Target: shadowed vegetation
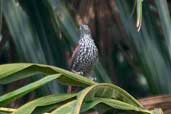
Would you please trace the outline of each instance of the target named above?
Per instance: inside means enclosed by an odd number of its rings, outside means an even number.
[[[78,30],[79,24],[88,24],[91,29],[94,40],[99,50],[99,59],[93,71],[93,76],[97,78],[97,82],[104,82],[113,83],[118,85],[126,90],[134,96],[138,98],[152,95],[167,94],[171,94],[171,85],[170,81],[171,67],[171,50],[170,46],[171,38],[170,29],[171,31],[170,12],[170,1],[162,0],[135,0],[69,0],[71,1],[63,0],[0,0],[0,63],[2,64],[6,63],[23,62],[47,64],[55,66],[69,70],[68,62],[74,48],[79,39],[79,32]],[[26,102],[41,96],[57,93],[66,93],[66,87],[55,81],[52,82],[27,95],[22,99],[10,104],[11,107],[18,107]],[[31,82],[36,81],[43,77],[43,74],[34,74],[35,76],[4,85],[0,85],[0,95],[16,89],[25,85]]]

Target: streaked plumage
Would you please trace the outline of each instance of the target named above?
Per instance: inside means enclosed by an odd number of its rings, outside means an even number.
[[[81,74],[82,75],[89,76],[92,69],[92,68],[96,62],[96,61],[98,57],[98,50],[95,44],[93,38],[92,40],[91,32],[88,26],[86,25],[81,25],[80,28],[80,39],[78,44],[73,53],[71,61],[71,69],[73,72],[77,72]]]

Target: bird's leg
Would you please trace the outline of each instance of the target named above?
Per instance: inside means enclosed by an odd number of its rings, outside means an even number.
[[[76,87],[68,86],[67,93],[69,93],[78,92],[80,88],[78,87]],[[83,72],[78,72],[74,70],[72,70],[72,72],[80,75],[83,75]]]
[[[96,82],[97,80],[98,79],[94,76],[89,76],[88,79],[89,79]]]
[[[72,93],[72,86],[69,85],[67,89],[67,93]]]
[[[77,74],[81,75],[85,74],[82,72],[77,72]]]
[[[79,87],[71,86],[69,85],[67,89],[67,93],[75,93],[80,91],[82,89]]]

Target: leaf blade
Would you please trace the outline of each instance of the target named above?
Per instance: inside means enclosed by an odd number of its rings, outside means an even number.
[[[54,80],[60,76],[62,75],[60,74],[57,74],[53,75],[47,76],[37,81],[27,85],[16,90],[8,93],[4,95],[0,96],[0,106],[1,106],[15,100],[16,99],[36,89],[37,89],[46,84],[49,83],[49,82]]]
[[[15,114],[24,114],[22,113],[27,114],[31,114],[37,107],[46,106],[53,104],[59,103],[72,98],[76,96],[76,94],[59,94],[61,95],[57,94],[53,94],[55,95],[50,95],[43,97],[39,98],[28,103],[17,109],[14,113]],[[47,99],[49,100],[46,100]]]

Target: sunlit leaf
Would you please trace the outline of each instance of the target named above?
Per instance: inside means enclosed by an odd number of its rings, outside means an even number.
[[[146,114],[151,114],[151,112],[135,106],[131,105],[121,101],[108,98],[102,98],[98,97],[100,98],[96,98],[91,101],[87,102],[89,103],[84,103],[83,107],[81,111],[84,112],[90,110],[90,109],[95,107],[96,105],[101,104],[105,104],[115,109],[122,110],[128,110],[135,111],[139,113]]]
[[[90,100],[94,98],[95,97],[99,97],[108,98],[117,99],[124,102],[131,104],[140,108],[142,108],[142,105],[140,104],[131,96],[125,91],[118,87],[111,84],[95,84],[95,85],[88,87],[82,91],[80,93],[78,96],[77,101],[75,107],[75,109],[71,112],[74,114],[79,114],[79,113],[81,109],[81,105],[82,105],[84,100]]]
[[[15,63],[17,64],[10,64],[0,65],[0,83],[4,84],[8,83],[24,78],[26,78],[26,76],[32,76],[30,75],[34,73],[41,72],[47,74],[55,74],[59,73],[63,75],[65,76],[60,77],[59,80],[63,80],[62,83],[70,83],[72,85],[79,85],[86,86],[95,84],[96,83],[84,77],[79,75],[57,67],[45,65],[39,64],[20,63],[19,64]],[[2,75],[1,73],[2,70]]]
[[[24,114],[22,113],[26,114],[30,114],[38,107],[47,106],[53,104],[59,103],[72,98],[76,96],[76,94],[62,94],[60,95],[51,95],[39,98],[28,103],[17,109],[14,114]]]
[[[51,114],[75,114],[71,111],[75,108],[76,100],[74,100],[72,101],[67,103],[58,108],[50,113]]]

